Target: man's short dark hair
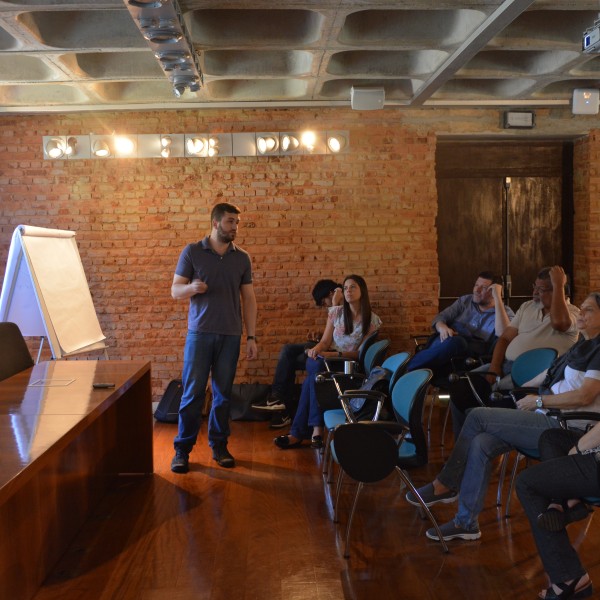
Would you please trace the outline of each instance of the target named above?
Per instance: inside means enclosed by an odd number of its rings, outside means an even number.
[[[211,225],[213,220],[221,221],[225,213],[240,214],[241,210],[237,206],[227,203],[219,203],[214,206],[211,211]]]
[[[489,280],[494,284],[498,284],[502,285],[502,276],[498,275],[497,274],[493,272],[488,270],[483,270],[485,271],[480,272],[477,277],[480,278]]]
[[[328,297],[330,293],[334,291],[337,288],[342,286],[334,281],[329,279],[323,279],[318,281],[313,288],[312,295],[314,299],[317,306],[321,306],[324,299]]]

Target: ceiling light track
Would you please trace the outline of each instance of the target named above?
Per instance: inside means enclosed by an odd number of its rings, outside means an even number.
[[[167,78],[172,83],[174,95],[178,98],[183,96],[187,90],[194,93],[199,91],[203,81],[203,76],[192,41],[177,0],[123,0],[137,27],[153,52]]]

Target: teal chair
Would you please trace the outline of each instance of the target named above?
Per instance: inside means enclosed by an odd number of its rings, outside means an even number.
[[[334,512],[334,521],[338,521],[339,501],[344,474],[355,480],[357,484],[346,527],[344,557],[349,558],[349,544],[353,520],[359,497],[365,484],[380,482],[396,470],[402,481],[419,500],[422,510],[427,516],[438,533],[444,551],[449,552],[435,518],[418,493],[407,472],[410,468],[421,466],[427,462],[427,443],[422,421],[424,400],[432,373],[429,369],[419,369],[403,375],[397,381],[392,391],[392,402],[396,421],[376,421],[352,423],[344,423],[336,428],[331,445],[332,458],[340,465],[340,475],[338,479]]]
[[[348,420],[355,420],[350,406],[347,405],[346,409],[340,407],[324,411],[324,424],[327,431],[323,461],[323,473],[329,483],[331,483],[330,477],[332,464],[329,449],[332,435],[336,427],[344,423]],[[387,358],[380,367],[389,373],[388,395],[391,399],[391,392],[398,379],[404,372],[407,363],[411,356],[410,352],[401,352]],[[374,419],[378,419],[386,399],[378,395],[369,399],[380,403],[375,410]],[[372,368],[379,366],[375,360]],[[350,398],[350,394],[345,397]]]

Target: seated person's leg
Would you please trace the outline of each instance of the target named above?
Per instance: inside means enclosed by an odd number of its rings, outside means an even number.
[[[284,403],[293,396],[293,387],[296,375],[296,371],[301,364],[303,368],[306,362],[306,356],[304,352],[305,344],[286,344],[281,348],[272,384],[271,395],[278,400]]]
[[[407,368],[407,372],[421,368],[432,368],[445,366],[449,364],[452,358],[465,355],[467,351],[468,347],[466,340],[460,336],[452,336],[441,342],[438,335],[428,347],[416,353],[408,363]]]

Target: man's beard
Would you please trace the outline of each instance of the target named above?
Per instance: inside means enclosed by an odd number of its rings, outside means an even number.
[[[224,243],[229,243],[233,241],[235,239],[236,233],[235,231],[231,231],[227,233],[223,231],[223,230],[220,225],[219,225],[217,229],[217,235],[219,242]]]

